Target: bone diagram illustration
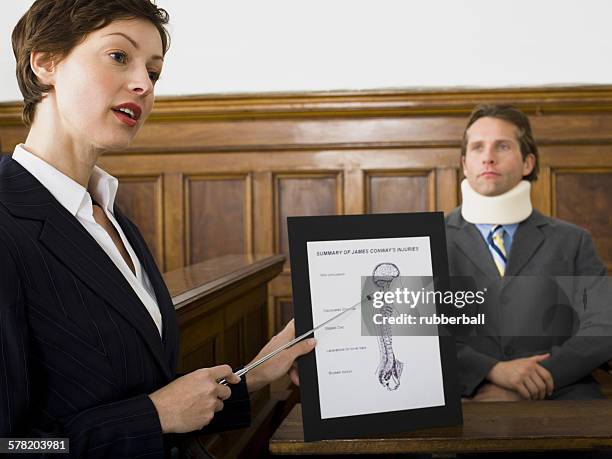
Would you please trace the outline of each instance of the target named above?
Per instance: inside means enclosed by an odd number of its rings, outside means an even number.
[[[384,320],[383,324],[379,325],[380,328],[378,336],[378,340],[381,358],[377,370],[378,378],[381,385],[390,391],[397,390],[400,385],[400,379],[403,368],[403,363],[395,358],[392,345],[392,333],[391,326]],[[389,291],[391,282],[400,275],[400,271],[396,265],[392,263],[380,263],[374,268],[372,276],[374,284],[381,289],[383,293]],[[385,303],[381,310],[383,317],[390,317],[393,313],[393,306],[389,304]]]

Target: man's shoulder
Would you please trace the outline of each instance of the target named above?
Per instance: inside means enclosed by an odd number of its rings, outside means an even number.
[[[588,234],[587,230],[571,222],[558,218],[544,215],[539,211],[534,209],[528,218],[520,224],[534,223],[538,226],[549,226],[553,231],[562,232],[569,234]],[[461,205],[448,213],[445,218],[445,223],[447,228],[459,228],[470,224],[463,219],[461,212]]]
[[[543,226],[549,226],[551,231],[558,233],[563,233],[569,235],[588,235],[588,231],[584,228],[568,221],[555,217],[547,216],[536,210],[535,209],[529,218],[534,218],[537,224]]]
[[[465,223],[461,215],[461,207],[459,206],[448,213],[445,217],[445,223],[446,227],[456,227],[460,226]]]

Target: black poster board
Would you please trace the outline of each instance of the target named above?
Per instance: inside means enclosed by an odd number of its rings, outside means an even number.
[[[383,243],[392,240],[405,240],[400,238],[413,238],[428,239],[433,278],[448,279],[448,265],[443,213],[437,212],[421,213],[303,217],[288,217],[288,226],[296,337],[322,322],[313,323],[309,261],[308,243],[327,241],[337,245],[346,242],[347,247],[359,241],[379,240]],[[443,402],[435,406],[343,416],[322,417],[316,352],[312,352],[300,359],[299,364],[300,385],[305,441],[328,439],[351,438],[414,430],[414,429],[462,424],[462,414],[460,396],[457,384],[457,369],[455,344],[452,336],[436,336],[441,372],[440,390],[443,390]],[[414,374],[420,370],[412,365],[410,371]],[[363,393],[364,398],[371,395]]]

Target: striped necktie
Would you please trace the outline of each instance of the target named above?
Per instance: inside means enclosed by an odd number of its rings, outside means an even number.
[[[500,276],[504,276],[507,262],[507,255],[505,247],[503,238],[505,231],[501,225],[496,225],[491,231],[488,236],[487,240],[492,252],[494,261],[498,269]]]

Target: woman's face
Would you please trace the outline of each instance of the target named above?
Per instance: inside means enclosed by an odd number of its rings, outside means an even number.
[[[105,150],[124,148],[129,144],[150,113],[154,100],[154,85],[161,72],[163,62],[161,37],[155,26],[145,19],[116,20],[103,28],[91,33],[58,63],[53,73],[54,96],[60,128],[75,144],[91,146]]]

